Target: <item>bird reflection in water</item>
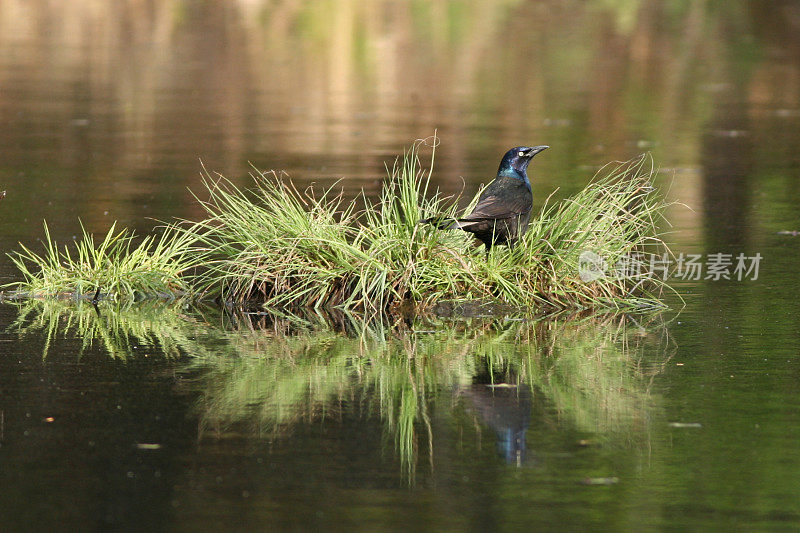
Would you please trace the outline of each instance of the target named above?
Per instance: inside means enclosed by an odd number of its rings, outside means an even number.
[[[475,414],[484,424],[492,429],[496,433],[498,451],[507,463],[519,466],[525,461],[526,451],[526,432],[529,426],[532,403],[532,396],[531,389],[525,384],[504,384],[474,384],[459,390],[459,396],[464,400],[464,404],[468,411]]]

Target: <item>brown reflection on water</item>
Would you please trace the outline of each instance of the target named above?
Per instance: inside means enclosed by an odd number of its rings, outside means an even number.
[[[797,150],[770,151],[777,134],[783,141],[773,146],[796,147],[800,136],[800,14],[790,2],[675,3],[648,1],[598,2],[483,2],[231,1],[196,2],[187,0],[35,3],[14,0],[0,4],[0,180],[9,193],[6,221],[14,227],[6,233],[25,240],[40,233],[38,219],[55,220],[55,234],[74,232],[78,215],[94,230],[104,230],[113,219],[148,228],[146,217],[199,216],[186,187],[198,188],[199,162],[237,180],[247,173],[248,165],[287,170],[295,180],[327,183],[345,177],[345,187],[376,192],[384,174],[383,165],[414,140],[438,131],[443,143],[438,151],[436,179],[447,192],[469,191],[491,177],[500,154],[511,145],[547,143],[554,148],[535,165],[535,196],[542,199],[557,185],[566,193],[581,187],[597,165],[649,150],[674,179],[673,194],[696,211],[675,210],[683,242],[696,243],[704,237],[700,220],[721,202],[736,220],[748,209],[747,190],[721,198],[732,173],[744,176],[759,164],[738,165],[742,142],[762,148],[762,158],[785,158],[771,163],[797,165]]]

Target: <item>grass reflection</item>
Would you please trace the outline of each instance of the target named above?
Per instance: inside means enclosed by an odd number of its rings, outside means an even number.
[[[519,320],[495,317],[451,319],[428,317],[402,320],[392,324],[377,321],[367,322],[346,314],[304,316],[206,311],[155,302],[113,306],[109,301],[96,307],[87,302],[28,300],[19,304],[19,318],[10,326],[22,335],[44,337],[44,358],[58,337],[82,338],[82,349],[99,344],[115,359],[152,354],[185,358],[183,386],[198,396],[199,439],[251,438],[284,439],[300,427],[357,420],[362,425],[379,418],[387,448],[393,450],[408,480],[413,480],[422,457],[433,469],[436,443],[453,441],[439,438],[458,430],[463,438],[481,439],[479,428],[488,428],[495,433],[498,452],[508,463],[525,463],[527,434],[543,421],[550,427],[571,428],[599,443],[634,447],[646,440],[654,401],[649,392],[649,383],[667,361],[670,340],[658,314],[643,325],[624,315],[544,318]]]
[[[178,358],[188,353],[195,354],[208,354],[208,349],[201,340],[203,333],[211,333],[214,329],[197,317],[197,309],[192,310],[180,304],[169,304],[162,301],[150,300],[137,303],[101,302],[94,306],[88,301],[56,299],[47,298],[22,300],[15,303],[18,309],[18,318],[7,328],[23,337],[39,338],[43,340],[42,358],[46,359],[52,346],[58,339],[75,338],[81,339],[80,354],[92,347],[98,347],[114,359],[126,360],[132,357],[155,355],[170,358]]]
[[[666,331],[654,325],[647,328],[623,319],[609,318],[602,320],[584,320],[579,327],[563,322],[524,360],[528,366],[524,368],[526,381],[542,391],[555,408],[559,418],[567,419],[576,429],[592,434],[599,438],[626,438],[646,434],[649,422],[649,409],[653,403],[648,389],[651,379],[660,372],[669,358],[671,343]],[[644,346],[657,344],[660,348],[649,352],[660,354],[660,358],[654,361],[645,359]]]
[[[231,345],[236,355],[223,354],[194,363],[205,367],[200,404],[201,435],[222,438],[256,434],[267,439],[285,438],[300,424],[349,419],[365,420],[377,415],[407,475],[412,479],[421,454],[433,465],[435,432],[446,430],[433,419],[463,411],[469,412],[474,426],[487,426],[496,431],[500,453],[510,462],[524,461],[524,435],[531,412],[531,395],[544,397],[549,412],[556,412],[557,423],[591,435],[593,440],[629,446],[646,439],[653,402],[649,392],[650,379],[664,366],[669,340],[657,319],[643,327],[625,316],[595,317],[522,321],[489,319],[417,322],[412,327],[391,329],[340,318],[335,327],[322,321],[304,332],[280,333],[291,328],[278,319],[266,329],[253,328],[239,335]],[[645,360],[645,345],[662,343],[658,361]]]

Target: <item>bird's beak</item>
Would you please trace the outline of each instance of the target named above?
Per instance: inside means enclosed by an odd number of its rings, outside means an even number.
[[[529,157],[532,157],[541,152],[549,148],[550,147],[546,145],[542,145],[540,146],[532,147]]]

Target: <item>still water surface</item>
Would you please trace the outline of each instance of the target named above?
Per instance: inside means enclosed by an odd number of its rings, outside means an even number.
[[[0,510],[8,530],[144,528],[179,530],[291,527],[387,529],[674,528],[795,528],[800,526],[800,431],[799,238],[777,232],[800,229],[800,14],[792,2],[261,2],[163,2],[0,3],[0,191],[0,250],[37,242],[45,218],[57,238],[68,241],[79,229],[79,217],[93,231],[105,231],[114,220],[147,233],[158,219],[201,216],[188,189],[199,191],[201,164],[245,184],[249,165],[286,170],[298,184],[341,182],[348,193],[377,191],[390,161],[415,139],[439,134],[434,180],[446,192],[469,191],[491,178],[501,153],[516,144],[550,144],[533,169],[535,198],[573,193],[604,163],[650,151],[661,168],[659,183],[678,204],[669,209],[674,252],[762,255],[757,281],[676,280],[671,312],[652,317],[586,316],[536,320],[426,317],[407,324],[364,324],[341,317],[242,317],[211,309],[154,306],[82,308],[58,302],[0,306]],[[0,259],[0,282],[17,279],[8,259]]]

